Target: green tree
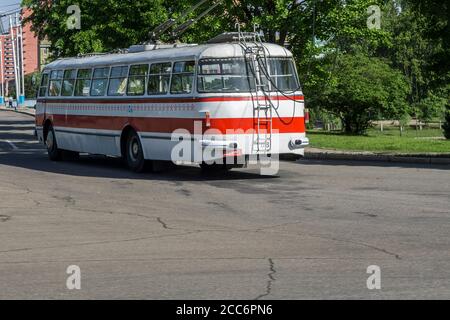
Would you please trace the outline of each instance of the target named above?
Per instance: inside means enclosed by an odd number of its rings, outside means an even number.
[[[323,91],[327,88],[336,88],[340,80],[339,69],[342,68],[343,58],[357,55],[366,58],[374,53],[380,47],[388,47],[392,44],[391,33],[384,29],[371,29],[367,28],[368,8],[371,4],[383,6],[385,0],[330,0],[326,1],[310,0],[225,0],[222,4],[183,35],[179,40],[190,42],[202,42],[222,32],[234,30],[236,22],[240,24],[243,30],[253,30],[253,25],[257,23],[268,41],[288,46],[294,53],[298,64],[299,75],[308,104],[314,107],[323,106]],[[47,37],[52,43],[51,49],[55,57],[70,56],[90,52],[105,52],[149,40],[148,32],[170,17],[177,18],[188,8],[195,4],[199,0],[76,0],[81,10],[81,30],[68,30],[66,24],[68,16],[65,9],[74,2],[70,0],[23,0],[24,5],[31,6],[33,13],[28,20],[33,22],[33,27],[41,39]],[[346,102],[351,110],[351,102],[361,103],[356,107],[355,117],[361,117],[365,113],[370,114],[370,119],[375,115],[373,110],[369,109],[363,112],[362,106],[368,106],[357,99]],[[347,130],[354,132],[363,132],[368,121],[362,119],[357,122],[364,125],[357,129],[350,119],[351,112],[346,112]],[[379,112],[377,105],[383,105],[383,111],[387,104],[386,100],[375,102],[376,98],[365,97],[373,102],[370,107]],[[359,65],[359,74],[364,74],[365,65]],[[194,12],[183,20],[195,16]],[[371,74],[374,70],[368,68],[367,73]],[[358,92],[360,96],[371,93]],[[333,100],[335,104],[340,102]]]
[[[436,87],[446,86],[450,77],[450,24],[449,20],[450,12],[450,5],[448,2],[436,0],[409,0],[408,2],[411,6],[412,10],[425,17],[426,21],[424,28],[424,33],[427,38],[433,41],[433,46],[437,49],[431,58],[430,68],[440,76],[433,80]]]
[[[51,49],[57,57],[97,51],[101,52],[108,51],[149,40],[149,32],[160,23],[170,18],[179,18],[184,11],[196,4],[199,0],[78,0],[74,2],[70,0],[23,0],[23,5],[33,8],[33,13],[26,21],[33,21],[33,28],[40,38],[48,37],[52,44]],[[313,31],[317,38],[349,43],[356,39],[371,39],[383,33],[376,30],[369,30],[366,25],[367,7],[372,4],[382,3],[382,1],[368,0],[331,0],[327,1],[309,0],[241,0],[224,0],[219,7],[201,20],[182,37],[182,41],[202,42],[222,32],[235,30],[235,23],[241,23],[243,30],[253,30],[253,24],[258,24],[265,35],[266,40],[284,45],[288,41],[294,50],[303,50],[312,40]],[[81,10],[81,30],[68,30],[66,22],[69,16],[66,11],[71,4],[78,4]],[[183,20],[196,16],[194,12]]]
[[[434,119],[437,118],[441,119],[444,118],[445,112],[445,107],[446,103],[445,99],[437,95],[430,93],[427,97],[423,99],[419,102],[412,105],[415,114],[418,119],[425,122],[429,122]]]
[[[41,78],[41,73],[39,72],[35,72],[24,76],[26,77],[24,78],[25,92],[25,97],[28,99],[32,99],[36,98],[37,90],[38,90]]]
[[[79,54],[94,52],[104,52],[126,47],[140,42],[148,38],[148,33],[158,24],[167,18],[168,11],[162,6],[163,0],[79,0],[75,1],[69,0],[23,0],[22,5],[32,8],[33,12],[24,22],[33,21],[32,28],[40,39],[47,38],[51,43],[51,51],[55,57],[66,56],[75,56]],[[81,9],[81,29],[68,30],[67,23],[69,16],[66,8],[76,3]]]
[[[424,15],[407,2],[403,2],[389,1],[384,10],[384,28],[391,33],[392,39],[391,45],[387,47],[381,47],[376,54],[389,59],[394,67],[402,72],[408,81],[409,87],[408,102],[411,107],[411,115],[423,121],[429,121],[435,117],[442,117],[445,103],[444,92],[440,89],[436,89],[434,82],[438,77],[438,75],[432,66],[433,57],[441,50],[440,45],[436,45],[435,41],[427,35],[427,30],[430,22],[429,18]]]
[[[408,86],[402,74],[391,67],[385,61],[378,58],[371,58],[361,54],[343,54],[337,58],[336,69],[331,82],[323,91],[320,97],[316,102],[321,107],[341,118],[345,132],[352,134],[363,134],[370,125],[371,121],[377,119],[380,114],[384,116],[398,119],[402,117],[408,109],[406,102],[406,96],[408,92]]]
[[[411,6],[412,10],[418,14],[422,15],[426,19],[426,23],[424,27],[424,36],[430,40],[435,49],[429,60],[430,61],[428,69],[437,75],[431,79],[431,85],[435,91],[438,91],[440,96],[446,101],[447,112],[445,117],[446,123],[444,126],[444,135],[450,140],[449,130],[450,126],[449,106],[450,92],[450,24],[449,20],[450,12],[450,3],[436,0],[409,0],[408,2]]]

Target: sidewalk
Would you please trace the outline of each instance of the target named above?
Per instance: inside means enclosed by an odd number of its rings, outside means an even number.
[[[26,107],[20,107],[16,109],[3,106],[0,106],[0,110],[5,111],[10,111],[19,113],[24,114],[35,117],[35,109]]]
[[[412,154],[379,153],[360,151],[350,151],[332,150],[307,147],[305,150],[305,159],[324,160],[346,160],[369,161],[395,162],[412,163],[437,164],[446,164],[450,165],[450,153],[446,154],[438,153]]]

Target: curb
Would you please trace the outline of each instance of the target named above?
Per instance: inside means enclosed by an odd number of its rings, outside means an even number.
[[[380,162],[407,163],[432,164],[439,164],[450,165],[450,157],[434,156],[408,155],[396,155],[374,154],[345,154],[331,153],[309,152],[305,152],[304,159],[319,160],[348,160]]]
[[[1,111],[8,111],[17,113],[26,115],[30,116],[35,117],[35,114],[34,114],[30,112],[28,112],[24,110],[16,110],[8,108],[0,108]]]

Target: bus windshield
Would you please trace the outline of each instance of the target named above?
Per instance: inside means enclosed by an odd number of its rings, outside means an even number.
[[[198,67],[198,74],[197,85],[199,93],[217,93],[248,92],[255,89],[254,69],[249,62],[245,62],[244,58],[237,58],[233,59],[206,59],[200,60]],[[261,63],[262,70],[261,76],[266,91],[291,91],[298,90],[299,86],[293,60],[286,58],[268,58],[268,69],[265,65],[265,62]],[[266,74],[270,75],[271,81],[268,81]]]

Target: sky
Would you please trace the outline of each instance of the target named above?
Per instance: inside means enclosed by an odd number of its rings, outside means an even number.
[[[20,7],[20,0],[0,0],[0,14],[13,10],[14,10]],[[9,21],[8,23],[8,18],[3,18],[1,21],[3,25],[3,29],[7,29],[8,27]]]

